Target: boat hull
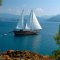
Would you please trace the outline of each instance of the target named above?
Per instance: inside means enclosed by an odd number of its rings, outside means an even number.
[[[28,31],[13,31],[16,36],[21,35],[36,35],[37,33],[38,32]]]

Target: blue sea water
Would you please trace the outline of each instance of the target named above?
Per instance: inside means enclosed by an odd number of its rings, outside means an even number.
[[[55,37],[53,36],[57,33],[59,24],[60,24],[59,22],[41,22],[42,29],[39,33],[38,35],[22,36],[16,37],[15,37],[13,33],[8,33],[13,30],[14,30],[17,24],[17,22],[0,22],[0,52],[2,52],[8,50],[13,50],[11,49],[16,50],[27,50],[37,53],[45,55],[50,55],[53,53],[51,52],[57,49],[59,49],[59,45],[57,44],[56,43],[56,42],[53,37]]]

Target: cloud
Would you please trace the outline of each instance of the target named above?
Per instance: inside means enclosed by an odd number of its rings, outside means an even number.
[[[0,13],[2,13],[6,11],[6,9],[2,6],[0,6]]]
[[[45,10],[41,8],[37,8],[34,10],[37,15],[42,15],[44,11]]]
[[[8,11],[11,11],[13,9],[9,8]]]
[[[42,12],[43,14],[43,9],[41,8],[36,8],[37,13],[38,12]]]
[[[12,13],[13,11],[13,9],[12,8],[8,8],[7,11],[7,12]]]
[[[21,10],[17,9],[8,8],[8,11],[9,13],[19,15],[20,13],[20,11]]]

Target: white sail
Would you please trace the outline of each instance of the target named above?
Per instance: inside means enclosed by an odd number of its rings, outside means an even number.
[[[42,29],[42,28],[37,19],[34,12],[32,11],[31,10],[30,17],[26,22],[26,26],[24,26],[24,22],[23,13],[24,9],[21,14],[21,17],[18,22],[16,29],[20,29],[31,30],[38,30]]]
[[[21,16],[18,22],[16,29],[24,29],[24,21],[23,14],[24,10],[22,10]]]
[[[29,17],[26,21],[25,30],[31,30],[31,25],[30,27],[31,22],[30,24],[30,19]]]
[[[42,28],[37,19],[34,12],[32,11],[31,10],[30,17],[30,26],[32,30],[37,30],[42,29]]]
[[[30,27],[26,24],[25,28],[26,30],[30,30]]]

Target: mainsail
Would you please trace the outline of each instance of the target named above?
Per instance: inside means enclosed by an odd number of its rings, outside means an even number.
[[[32,25],[31,23],[32,27],[33,28],[31,29],[36,30],[42,29],[42,28],[37,19],[34,12],[32,10],[31,13],[31,17],[30,17],[32,21]]]
[[[30,28],[28,29],[34,30],[38,30],[42,29],[42,28],[37,19],[34,12],[31,10],[30,16],[29,23],[27,23],[27,26]]]
[[[24,29],[24,19],[23,14],[24,10],[22,10],[21,16],[18,22],[16,29]]]

